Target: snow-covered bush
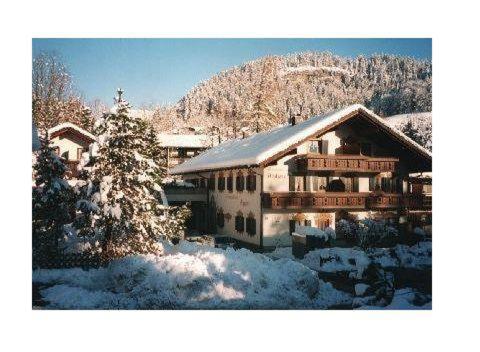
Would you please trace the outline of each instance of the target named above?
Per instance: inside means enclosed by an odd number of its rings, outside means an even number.
[[[244,309],[273,309],[326,308],[333,305],[347,303],[351,300],[350,296],[334,289],[331,285],[319,280],[315,272],[300,263],[287,259],[273,260],[261,254],[244,249],[235,250],[230,248],[224,250],[182,241],[178,246],[164,247],[164,255],[143,255],[129,256],[111,261],[107,267],[85,271],[78,269],[35,270],[33,274],[33,281],[51,286],[40,292],[50,308],[75,309]]]
[[[398,230],[389,223],[384,220],[363,219],[359,221],[358,226],[357,233],[358,245],[363,248],[374,247],[380,245],[384,245],[386,241],[398,236]]]
[[[342,219],[336,223],[336,232],[344,238],[363,248],[367,248],[386,245],[399,235],[398,229],[388,222],[384,220],[376,220],[367,218],[355,222]]]

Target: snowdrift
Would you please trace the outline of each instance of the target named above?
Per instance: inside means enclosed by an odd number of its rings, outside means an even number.
[[[182,241],[177,247],[165,246],[165,255],[161,256],[148,255],[130,256],[113,262],[105,268],[87,270],[73,269],[36,270],[33,274],[33,282],[49,286],[41,291],[48,308],[67,309],[297,309],[301,308],[312,309],[327,308],[331,306],[351,302],[351,296],[335,289],[331,285],[319,279],[316,273],[303,264],[287,259],[274,260],[264,255],[255,253],[245,249],[218,249]]]

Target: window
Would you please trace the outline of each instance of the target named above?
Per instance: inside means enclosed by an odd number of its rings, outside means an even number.
[[[212,172],[212,174],[210,174],[210,176],[208,180],[208,186],[209,190],[215,190],[215,176]]]
[[[345,192],[358,192],[359,187],[358,184],[358,178],[354,177],[340,177],[341,181],[344,183],[345,187]]]
[[[69,160],[69,151],[64,151],[66,152],[62,153],[61,157],[65,159],[65,160]]]
[[[235,218],[235,230],[239,232],[244,232],[245,227],[244,226],[244,219],[243,214],[239,213]]]
[[[317,227],[322,230],[324,230],[328,227],[330,227],[330,219],[328,218],[320,218],[318,219],[317,220]]]
[[[304,226],[311,226],[311,220],[305,220],[304,222]]]
[[[289,176],[289,191],[294,192],[305,191],[305,186],[304,177],[302,176]]]
[[[200,187],[201,188],[205,188],[205,185],[206,181],[205,183],[205,178],[201,177],[203,178],[200,178],[199,188]]]
[[[218,178],[218,190],[220,191],[224,191],[225,189],[225,178],[223,174],[220,174]]]
[[[327,187],[328,181],[328,177],[318,176],[307,176],[307,184],[309,185],[310,191],[314,192],[321,191],[325,191]]]
[[[81,148],[77,148],[77,160],[80,160],[83,152],[83,148],[79,147]]]
[[[393,178],[383,177],[381,179],[381,190],[387,193],[394,193],[396,190],[396,185]]]
[[[223,210],[219,210],[217,213],[217,226],[221,228],[225,227],[224,226],[224,219],[225,219],[224,215]]]
[[[256,221],[252,213],[246,220],[246,231],[250,236],[254,236],[256,233]]]
[[[236,189],[238,192],[242,192],[244,189],[245,179],[242,173],[240,172],[239,172],[236,177]]]
[[[187,150],[182,148],[179,148],[178,151],[178,156],[182,158],[183,158],[187,157]]]
[[[58,156],[60,155],[60,150],[58,146],[57,146],[53,148],[55,154]]]
[[[319,153],[319,141],[315,140],[314,141],[310,141],[310,145],[309,150],[310,153]]]
[[[230,173],[227,178],[227,189],[229,192],[233,192],[233,175],[234,174]]]
[[[247,191],[248,191],[252,192],[256,190],[256,176],[254,173],[250,173],[247,177],[247,186],[246,184]]]

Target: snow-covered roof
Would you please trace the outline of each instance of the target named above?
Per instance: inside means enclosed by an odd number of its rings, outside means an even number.
[[[389,126],[384,119],[380,117],[360,104],[356,104],[322,115],[313,117],[303,122],[293,125],[286,125],[267,131],[255,134],[244,139],[236,139],[224,142],[181,164],[174,167],[171,171],[172,174],[177,174],[242,166],[253,166],[258,165],[281,152],[315,134],[326,131],[343,118],[356,112],[362,112],[375,120],[393,135],[397,136],[401,140],[417,149],[422,154],[431,158],[431,153],[427,150],[399,131]]]
[[[165,147],[190,148],[207,148],[212,146],[212,137],[208,135],[202,134],[158,134],[158,138],[160,145]]]
[[[32,120],[32,151],[36,151],[40,149],[41,148],[41,144],[38,136],[38,132],[34,122]]]
[[[69,122],[65,122],[53,127],[48,130],[48,135],[50,136],[62,130],[67,129],[72,129],[85,136],[92,140],[96,140],[96,138],[94,135],[87,131],[74,124]]]

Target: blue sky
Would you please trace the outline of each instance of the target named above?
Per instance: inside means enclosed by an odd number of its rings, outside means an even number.
[[[353,57],[361,54],[367,56],[377,53],[391,54],[414,57],[421,59],[431,59],[432,51],[432,39],[33,39],[32,43],[33,57],[42,51],[53,52],[61,56],[72,75],[75,86],[87,100],[99,98],[110,105],[117,87],[124,88],[126,99],[135,106],[151,103],[172,103],[178,100],[196,84],[229,67],[270,54],[280,55],[305,51],[329,51],[337,55]]]

